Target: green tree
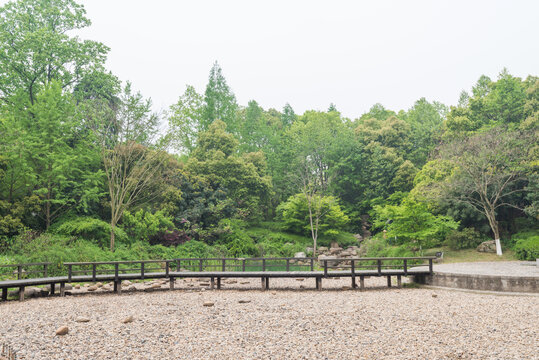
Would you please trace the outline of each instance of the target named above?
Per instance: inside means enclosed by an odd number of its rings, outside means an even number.
[[[42,206],[41,216],[44,221],[46,230],[50,227],[52,221],[68,209],[74,206],[87,206],[89,202],[98,200],[103,173],[96,169],[98,162],[98,158],[92,148],[88,132],[80,126],[82,120],[76,110],[74,101],[71,95],[63,93],[60,83],[54,81],[35,96],[35,103],[27,110],[23,108],[10,114],[16,118],[10,123],[14,128],[18,128],[21,135],[20,150],[24,157],[24,166],[26,171],[30,171],[34,186],[33,193],[40,198]]]
[[[310,211],[321,215],[317,219],[318,223],[317,230],[320,234],[331,238],[339,234],[346,226],[349,222],[349,218],[342,210],[336,198],[332,196],[328,196],[320,197],[316,195],[317,199],[311,200],[315,206],[309,207],[308,200],[303,193],[299,193],[290,197],[287,201],[280,204],[277,210],[281,217],[286,230],[299,234],[308,235],[312,235],[311,218]]]
[[[389,238],[395,238],[398,244],[409,243],[417,245],[421,249],[440,245],[450,231],[458,228],[459,224],[449,217],[441,215],[435,215],[429,211],[426,203],[416,201],[412,196],[405,197],[400,205],[384,205],[386,206],[375,205],[373,209],[375,214],[373,224],[376,229],[385,229]]]
[[[235,134],[239,131],[236,119],[236,112],[238,108],[235,96],[227,84],[222,72],[221,68],[217,62],[215,62],[210,72],[209,80],[205,90],[204,101],[204,106],[202,126],[202,130],[207,130],[211,124],[216,120],[222,120],[227,126],[228,131]]]
[[[63,89],[72,89],[88,72],[92,72],[96,68],[101,68],[105,61],[108,48],[102,44],[94,41],[80,39],[74,36],[69,36],[70,32],[89,26],[91,21],[85,17],[85,11],[83,7],[72,0],[21,0],[8,3],[0,8],[0,97],[5,101],[10,102],[11,97],[21,91],[26,95],[30,105],[34,103],[37,95],[46,84],[53,80],[58,81]]]
[[[204,99],[202,95],[198,94],[193,86],[188,85],[183,95],[179,98],[177,102],[170,107],[168,119],[169,129],[173,148],[181,153],[189,154],[196,146],[198,136],[200,132],[204,130],[203,125]]]
[[[288,126],[295,122],[297,117],[293,109],[289,103],[286,103],[283,109],[281,117],[282,118],[282,122],[284,126]]]
[[[472,136],[458,139],[446,144],[440,149],[439,157],[452,165],[453,169],[450,176],[446,177],[443,181],[431,183],[433,198],[441,197],[464,203],[471,206],[477,211],[485,215],[491,228],[495,240],[498,255],[502,255],[498,217],[498,213],[505,207],[510,207],[522,210],[526,205],[524,194],[531,189],[527,188],[530,165],[530,144],[534,143],[530,133],[510,131],[505,127],[497,127],[488,131],[482,132]]]
[[[409,138],[411,143],[410,150],[406,157],[410,160],[417,166],[421,166],[425,164],[429,155],[440,141],[442,127],[448,108],[442,104],[437,102],[430,103],[424,98],[419,99],[414,105],[405,115],[404,119],[410,126],[410,134]]]
[[[238,154],[239,142],[234,136],[226,131],[226,124],[222,121],[216,120],[207,131],[200,134],[197,147],[193,152],[186,165],[187,172],[205,179],[212,189],[223,189],[234,203],[237,210],[237,217],[248,220],[258,220],[267,208],[272,189],[271,179],[267,174],[265,157],[262,152]]]

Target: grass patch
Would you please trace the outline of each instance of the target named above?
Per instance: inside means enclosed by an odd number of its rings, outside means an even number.
[[[493,253],[485,253],[479,252],[474,249],[452,250],[447,247],[440,247],[429,249],[424,252],[425,256],[434,256],[436,252],[444,252],[443,263],[477,262],[511,261],[515,261],[518,260],[512,250],[508,249],[503,249],[503,255],[499,256]]]

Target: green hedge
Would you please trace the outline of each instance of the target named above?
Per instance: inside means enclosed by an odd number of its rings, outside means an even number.
[[[515,240],[515,244],[513,248],[515,252],[516,257],[521,260],[528,260],[533,261],[539,258],[539,234],[536,232],[525,232],[513,235],[513,240]]]

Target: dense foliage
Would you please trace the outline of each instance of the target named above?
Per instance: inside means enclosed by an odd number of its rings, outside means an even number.
[[[165,115],[153,114],[151,101],[104,69],[108,48],[99,42],[84,40],[70,34],[91,24],[82,6],[71,0],[17,0],[0,7],[0,238],[0,251],[11,261],[123,260],[188,256],[291,256],[310,247],[315,254],[317,244],[359,245],[358,239],[367,239],[361,244],[365,255],[410,255],[430,247],[446,245],[454,249],[472,248],[487,238],[499,239],[522,259],[537,258],[537,237],[533,232],[539,224],[539,78],[530,75],[524,80],[503,69],[496,81],[482,75],[470,93],[462,92],[458,105],[449,107],[421,97],[407,110],[393,111],[378,103],[355,119],[345,118],[332,103],[327,111],[307,111],[299,116],[288,103],[281,109],[264,109],[254,100],[239,105],[217,62],[212,66],[204,93],[189,85]],[[160,131],[164,122],[168,123],[168,132]]]

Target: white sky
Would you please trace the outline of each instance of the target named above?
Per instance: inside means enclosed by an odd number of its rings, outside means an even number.
[[[82,32],[81,37],[101,41],[111,48],[107,65],[109,69],[123,80],[128,80],[147,97],[153,98],[155,109],[165,109],[176,100],[188,83],[203,93],[213,61],[217,60],[240,105],[246,105],[250,99],[256,99],[265,109],[272,107],[280,110],[288,101],[298,114],[309,109],[326,110],[332,101],[344,115],[354,119],[378,102],[393,110],[408,109],[420,96],[450,105],[456,103],[461,89],[469,90],[482,73],[495,78],[504,66],[516,76],[539,75],[539,1],[472,1],[468,0],[426,1],[312,1],[252,1],[95,0],[83,0],[93,26]]]

